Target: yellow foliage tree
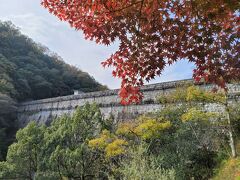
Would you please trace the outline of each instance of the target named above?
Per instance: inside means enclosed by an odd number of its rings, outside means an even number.
[[[178,88],[174,91],[170,93],[161,95],[158,98],[160,103],[165,104],[173,103],[177,103],[181,105],[185,105],[189,107],[186,114],[182,116],[182,120],[186,122],[187,121],[195,116],[194,118],[196,119],[196,116],[199,116],[198,119],[206,120],[206,118],[208,119],[214,114],[203,112],[204,108],[200,108],[196,109],[199,105],[207,103],[216,103],[221,105],[224,106],[225,110],[225,117],[227,121],[228,127],[229,140],[229,144],[231,148],[233,158],[234,157],[236,157],[236,150],[233,135],[232,121],[230,117],[230,106],[228,102],[228,96],[227,92],[221,89],[215,92],[211,91],[208,91],[202,88],[195,86],[188,86],[186,91],[183,89],[187,86],[183,86],[183,88]]]
[[[103,130],[99,138],[97,138],[90,140],[88,144],[90,148],[95,149],[103,150],[107,158],[111,158],[116,156],[123,155],[125,152],[125,146],[129,145],[127,144],[129,143],[125,140],[121,139],[116,136],[112,134],[107,130]]]

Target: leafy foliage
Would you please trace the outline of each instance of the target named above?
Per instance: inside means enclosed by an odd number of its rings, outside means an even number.
[[[227,100],[227,96],[225,92],[220,89],[219,89],[216,91],[210,91],[200,88],[196,86],[190,85],[184,85],[182,88],[178,87],[173,91],[167,94],[162,94],[158,96],[158,99],[159,103],[165,104],[172,103],[190,103],[194,104],[201,103],[216,103],[225,104]]]
[[[97,43],[107,45],[114,43],[117,39],[120,42],[119,49],[103,63],[103,67],[114,66],[113,75],[114,76],[122,79],[121,90],[120,94],[123,104],[135,102],[139,102],[142,97],[139,87],[146,81],[150,80],[161,74],[165,67],[178,61],[184,59],[195,64],[196,68],[193,72],[193,76],[197,82],[203,79],[208,82],[212,82],[224,87],[226,82],[240,79],[239,52],[239,4],[238,0],[169,0],[162,1],[156,0],[123,0],[117,1],[107,0],[103,1],[75,0],[42,0],[42,5],[61,20],[66,21],[74,28],[78,30],[82,30],[86,39],[94,40]]]
[[[100,133],[102,117],[98,107],[95,105],[90,105],[88,104],[83,107],[76,110],[73,117],[64,116],[61,118],[55,120],[49,127],[39,126],[33,122],[29,124],[23,129],[18,131],[17,136],[17,142],[11,145],[9,149],[6,162],[0,162],[0,178],[33,179],[61,179],[65,178],[74,179],[92,179],[97,178],[101,175],[103,177],[107,175],[102,174],[104,167],[104,160],[88,147],[88,140],[93,138]]]
[[[235,158],[231,158],[230,156],[230,158],[223,160],[220,164],[218,168],[216,171],[215,176],[211,179],[216,180],[221,180],[228,179],[239,180],[240,178],[240,159],[239,157]],[[238,142],[237,144],[237,149],[239,153],[240,150],[240,145]],[[238,112],[239,114],[239,111]],[[239,135],[238,136],[239,138]]]
[[[231,148],[233,158],[237,156],[236,152],[235,141],[233,133],[234,129],[233,124],[234,122],[236,126],[236,111],[234,114],[232,109],[236,109],[237,108],[232,106],[229,102],[228,93],[223,91],[220,89],[215,92],[211,92],[199,87],[193,86],[189,86],[186,91],[183,95],[179,96],[179,89],[176,90],[166,95],[164,94],[159,96],[159,103],[170,103],[179,102],[179,106],[185,105],[187,112],[182,116],[182,120],[187,121],[190,119],[200,121],[198,120],[202,120],[214,122],[217,125],[221,125],[226,127],[226,131],[229,135],[229,144]],[[224,110],[220,113],[210,112],[203,106],[207,103],[214,103],[220,105]]]
[[[215,92],[207,91],[203,89],[201,89],[195,86],[190,86],[187,90],[187,94],[186,99],[188,102],[207,103],[222,103],[222,104],[226,103],[227,99],[227,98],[224,92],[221,92],[219,89],[219,92]]]
[[[45,133],[44,142],[44,152],[43,156],[46,163],[43,171],[57,172],[58,176],[62,177],[86,179],[96,178],[100,174],[101,168],[101,159],[96,156],[88,147],[87,140],[94,138],[95,134],[99,134],[101,127],[102,116],[97,106],[93,105],[86,104],[84,107],[77,109],[72,118],[65,116],[59,119],[55,120]]]
[[[220,116],[216,113],[212,112],[204,112],[200,110],[199,110],[196,108],[192,108],[187,111],[187,112],[183,114],[181,118],[183,122],[186,122],[190,120],[193,121],[200,121],[209,123],[210,120]]]
[[[98,149],[104,151],[106,156],[107,157],[109,158],[121,155],[125,153],[126,152],[124,146],[128,145],[127,141],[118,138],[112,134],[107,130],[103,130],[99,138],[96,138],[89,141],[88,144],[90,148]]]
[[[17,28],[10,22],[0,22],[0,159],[4,159],[5,157],[7,146],[11,143],[15,136],[16,124],[15,120],[16,112],[15,101],[22,101],[68,95],[73,93],[73,89],[78,89],[84,92],[91,91],[96,91],[106,89],[106,88],[98,83],[90,76],[87,73],[80,70],[63,62],[62,58],[55,54],[45,47],[34,42],[29,38],[21,34],[18,28]]]
[[[145,155],[148,153],[146,152],[147,148],[143,144],[140,145],[130,150],[131,151],[128,159],[125,159],[121,164],[119,170],[122,175],[124,180],[132,179],[137,180],[145,179],[148,180],[154,180],[158,179],[165,180],[174,180],[175,178],[175,173],[173,169],[166,170],[162,169],[158,163],[157,164],[156,159],[157,158],[152,155]]]
[[[17,142],[11,145],[5,162],[0,162],[0,178],[31,179],[121,179],[147,179],[152,180],[157,179],[176,180],[195,179],[208,179],[214,175],[214,169],[220,161],[228,156],[228,151],[226,134],[220,134],[212,122],[217,117],[210,113],[201,111],[198,109],[190,109],[186,106],[169,106],[158,112],[147,114],[131,121],[120,123],[122,124],[114,125],[108,120],[104,120],[97,105],[86,104],[86,105],[77,109],[72,117],[65,115],[55,120],[49,127],[41,126],[31,123],[23,129],[18,131],[17,136]],[[238,117],[236,113],[233,117]]]
[[[59,96],[68,95],[73,93],[73,89],[78,89],[84,92],[93,91],[104,89],[105,88],[95,81],[92,77],[78,69],[63,62],[61,58],[46,48],[34,42],[29,38],[21,34],[19,30],[14,25],[9,22],[0,22],[0,92],[9,95],[13,98],[18,100],[37,99]]]
[[[1,160],[5,159],[7,151],[8,146],[13,142],[15,134],[17,128],[15,120],[16,120],[16,113],[17,109],[15,101],[11,98],[9,96],[5,95],[0,92],[0,160]]]
[[[163,133],[156,139],[151,139],[151,141],[146,141],[150,147],[148,149],[149,155],[154,155],[158,165],[164,169],[169,169],[173,168],[175,171],[176,179],[206,179],[212,176],[213,172],[213,168],[216,164],[216,160],[217,152],[219,149],[218,145],[215,145],[215,142],[218,142],[220,138],[216,132],[212,127],[210,123],[206,123],[205,120],[198,118],[198,120],[190,118],[188,122],[184,122],[181,118],[186,112],[185,107],[176,107],[172,106],[168,107],[164,110],[150,116],[160,117],[171,122],[171,127]]]
[[[25,179],[33,179],[34,175],[37,170],[39,165],[38,164],[41,158],[40,154],[43,141],[42,142],[45,127],[43,126],[39,127],[33,122],[29,123],[27,127],[23,129],[18,131],[16,136],[17,142],[18,143],[13,143],[9,148],[6,162],[1,162],[0,167],[0,177],[7,178],[11,178],[16,179],[20,178]]]
[[[192,116],[188,116],[185,107],[168,107],[162,111],[140,117],[132,121],[119,124],[115,132],[110,133],[110,132],[104,129],[99,137],[89,141],[89,146],[109,159],[109,163],[113,169],[113,171],[110,177],[126,179],[140,179],[140,177],[144,177],[147,179],[159,179],[157,178],[170,179],[205,179],[213,175],[213,169],[216,165],[217,161],[217,152],[222,150],[219,144],[220,139],[226,136],[219,136],[217,133],[212,127],[209,121],[209,117],[212,118],[208,113],[200,113],[201,116]],[[125,142],[124,150],[121,145],[114,149],[113,153],[109,156],[107,148],[115,140]],[[182,117],[184,117],[187,116],[188,121],[182,121]]]

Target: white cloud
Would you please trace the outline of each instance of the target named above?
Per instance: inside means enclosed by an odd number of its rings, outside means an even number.
[[[47,44],[49,42],[48,39],[47,31],[45,31],[45,27],[48,26],[46,27],[52,28],[53,26],[53,24],[51,24],[42,17],[41,16],[37,16],[31,13],[27,13],[29,14],[13,15],[11,15],[3,17],[0,18],[5,21],[10,20],[17,26],[19,27],[22,33],[27,35],[32,38],[36,41],[38,42],[42,42]]]

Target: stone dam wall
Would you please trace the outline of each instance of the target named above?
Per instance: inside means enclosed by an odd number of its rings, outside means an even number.
[[[99,104],[101,111],[106,118],[112,114],[117,120],[123,120],[132,118],[140,114],[160,110],[163,106],[157,102],[157,97],[162,94],[168,93],[175,89],[176,87],[180,87],[187,83],[193,83],[193,80],[184,80],[180,81],[174,81],[147,85],[141,88],[141,90],[143,93],[144,97],[141,103],[136,105],[123,106],[119,103],[120,99],[118,96],[118,90],[111,90],[95,92],[79,94],[80,95],[72,95],[53,98],[39,100],[20,103],[18,106],[18,121],[21,128],[31,121],[35,121],[39,123],[43,123],[48,124],[55,118],[65,114],[71,115],[77,107],[82,106],[86,103],[95,103]],[[228,84],[229,91],[235,98],[234,94],[240,94],[240,84]],[[215,104],[209,104],[207,108],[211,110],[215,110],[222,111],[222,108]],[[211,89],[212,85],[197,84],[206,89]],[[240,99],[238,96],[237,98],[239,101]]]

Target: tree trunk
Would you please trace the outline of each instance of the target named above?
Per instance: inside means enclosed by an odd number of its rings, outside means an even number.
[[[227,120],[229,126],[228,130],[229,138],[229,144],[231,148],[232,157],[235,158],[237,155],[236,151],[235,142],[233,134],[233,130],[231,121],[230,114],[228,106],[228,104],[226,104]]]

